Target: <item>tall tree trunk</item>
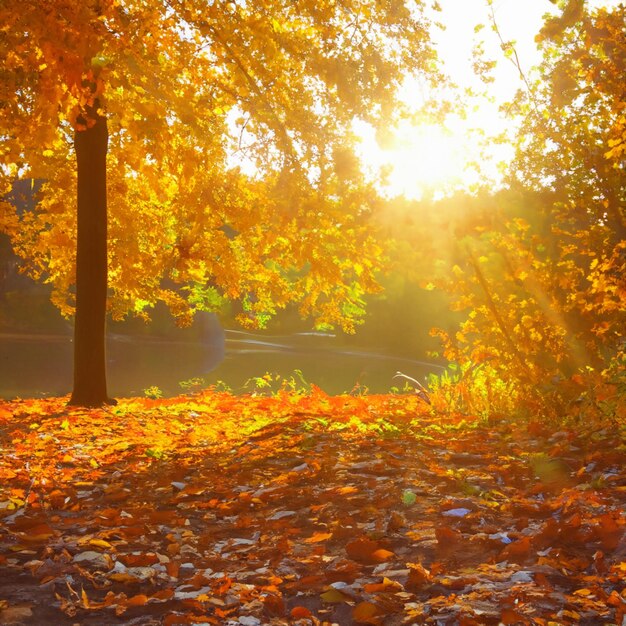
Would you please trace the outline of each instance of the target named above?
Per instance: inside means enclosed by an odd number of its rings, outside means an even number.
[[[77,224],[76,295],[76,307],[74,341],[74,384],[70,404],[91,407],[114,403],[108,396],[106,378],[105,333],[107,282],[107,207],[106,184],[106,159],[108,147],[108,131],[106,118],[97,113],[97,100],[93,107],[88,107],[87,114],[90,119],[84,121],[87,129],[75,131],[74,143],[77,161]]]

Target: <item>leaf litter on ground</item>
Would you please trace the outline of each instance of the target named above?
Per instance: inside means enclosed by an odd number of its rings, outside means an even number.
[[[618,428],[578,430],[500,421],[492,424],[462,416],[437,414],[414,396],[329,396],[314,387],[309,395],[285,392],[269,397],[210,392],[170,399],[128,399],[100,411],[67,407],[67,398],[18,400],[0,405],[0,624],[162,625],[190,624],[275,625],[541,624],[626,624],[626,446]]]

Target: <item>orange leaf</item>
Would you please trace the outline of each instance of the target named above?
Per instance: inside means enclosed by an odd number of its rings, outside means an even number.
[[[284,615],[285,607],[284,602],[282,597],[278,595],[268,594],[263,600],[266,612],[270,615],[279,616]]]
[[[47,523],[42,523],[31,527],[26,531],[17,533],[23,541],[30,543],[36,543],[45,541],[54,535],[53,529]]]
[[[312,536],[307,538],[302,541],[305,543],[314,543],[326,541],[326,540],[331,538],[333,534],[332,532],[325,533],[323,532],[315,532]]]
[[[311,611],[305,607],[301,606],[296,606],[291,609],[290,613],[290,617],[295,620],[300,619],[308,619],[312,617]]]
[[[432,576],[428,569],[424,568],[420,563],[407,563],[407,567],[409,568],[409,577],[407,583],[407,587],[415,589],[423,586],[424,584],[432,581]]]
[[[174,594],[174,589],[163,589],[154,593],[151,597],[153,600],[164,601],[169,600]]]
[[[613,590],[609,596],[606,601],[607,605],[614,607],[621,607],[625,604],[617,590]]]
[[[288,584],[288,587],[292,589],[304,590],[319,589],[325,585],[323,584],[327,581],[326,576],[318,574],[312,574],[310,575],[304,576],[297,581]]]
[[[614,550],[617,546],[621,537],[621,527],[611,513],[607,512],[599,517],[598,521],[599,523],[596,528],[596,532],[598,533],[603,548],[608,551]]]
[[[523,538],[508,545],[501,551],[499,559],[510,559],[523,558],[527,556],[531,548],[531,541],[530,537],[523,537]]]
[[[131,584],[139,582],[137,577],[125,572],[114,572],[107,577],[112,581],[119,582],[125,584]]]
[[[129,607],[132,606],[144,606],[148,601],[148,597],[143,594],[138,594],[129,598],[125,601],[125,605]]]
[[[393,554],[385,550],[380,549],[378,543],[367,538],[363,537],[346,544],[346,552],[351,559],[367,563],[377,562],[381,562],[380,558],[382,555],[382,562],[388,558],[385,554],[376,554],[379,552]]]
[[[435,532],[436,538],[439,544],[443,546],[458,542],[462,537],[461,533],[448,527],[442,526],[444,527],[436,527]]]
[[[500,620],[502,624],[507,625],[520,625],[518,624],[526,625],[531,623],[530,620],[523,615],[511,609],[506,608],[502,610]]]
[[[345,487],[341,487],[336,490],[338,494],[345,495],[358,492],[357,488],[353,486],[343,486]]]
[[[143,566],[149,566],[158,562],[159,561],[158,556],[154,553],[144,553],[136,555],[132,554],[123,555],[122,560],[126,566],[130,567]]]
[[[378,549],[373,552],[370,557],[374,561],[380,563],[387,561],[394,556],[394,553],[388,550],[384,549]]]
[[[380,624],[380,612],[378,607],[374,604],[370,602],[361,602],[356,605],[352,611],[352,617],[355,622],[369,624]]]
[[[166,564],[166,570],[169,576],[170,576],[174,578],[178,578],[180,567],[180,563],[176,561],[171,561]]]
[[[551,591],[553,590],[553,586],[550,583],[546,576],[542,572],[538,572],[534,574],[534,580],[537,585]]]

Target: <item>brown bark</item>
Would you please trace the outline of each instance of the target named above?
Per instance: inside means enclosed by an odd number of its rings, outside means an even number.
[[[85,118],[78,121],[88,128],[76,131],[74,140],[77,162],[77,248],[76,271],[76,308],[74,338],[74,384],[70,404],[91,407],[114,403],[107,395],[105,340],[106,301],[107,291],[107,222],[106,159],[108,147],[108,131],[106,118],[97,113],[97,104],[88,108]]]

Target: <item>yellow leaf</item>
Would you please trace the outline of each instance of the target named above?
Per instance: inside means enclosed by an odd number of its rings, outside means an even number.
[[[324,602],[335,603],[339,603],[344,602],[349,598],[340,591],[334,588],[331,588],[325,592],[321,594],[321,598]]]

